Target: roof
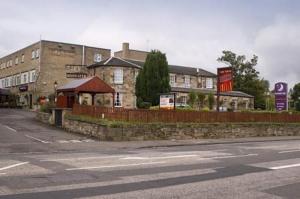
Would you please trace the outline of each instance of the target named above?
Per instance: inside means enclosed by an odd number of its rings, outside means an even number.
[[[97,76],[92,76],[94,77],[90,77],[82,79],[74,80],[70,82],[65,85],[58,88],[57,91],[58,92],[73,92],[77,93],[81,92],[94,93],[114,93],[115,91],[112,87],[107,84]]]
[[[10,93],[9,89],[6,89],[0,88],[0,95],[9,95]]]
[[[179,92],[188,93],[192,91],[196,92],[200,92],[206,94],[212,93],[215,94],[218,92],[215,90],[208,89],[204,89],[196,88],[197,89],[191,88],[174,87],[172,87],[171,90],[173,92]],[[223,96],[239,97],[250,98],[254,98],[254,96],[248,94],[240,91],[231,91],[227,92],[221,92],[220,95]]]
[[[95,64],[88,66],[89,67],[111,66],[133,67],[142,68],[145,62],[134,60],[118,58],[119,57],[112,57],[108,59],[107,59]],[[179,74],[196,76],[200,75],[201,76],[212,77],[216,77],[216,74],[210,72],[200,68],[191,67],[174,65],[169,65],[169,69],[170,73],[174,73]]]
[[[130,67],[140,68],[144,65],[139,65],[127,60],[117,57],[111,57],[109,58],[101,61],[101,62],[93,64],[87,67],[90,68],[104,66],[113,66]]]

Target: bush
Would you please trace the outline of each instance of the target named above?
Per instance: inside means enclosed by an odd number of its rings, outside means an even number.
[[[55,104],[54,103],[50,103],[48,102],[40,106],[40,111],[43,112],[48,113],[52,113],[52,109],[55,108]]]
[[[151,107],[151,103],[149,102],[143,102],[141,103],[139,108],[145,109],[149,109]]]

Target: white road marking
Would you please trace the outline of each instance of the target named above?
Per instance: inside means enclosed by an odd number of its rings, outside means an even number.
[[[14,132],[16,132],[18,131],[6,125],[3,126],[10,130]]]
[[[184,155],[170,156],[154,157],[127,157],[121,158],[119,159],[126,160],[144,160],[148,159],[146,160],[151,159],[166,159],[181,158],[195,157],[199,156],[195,154],[191,154],[189,155]]]
[[[200,160],[205,159],[219,159],[232,158],[245,157],[254,156],[258,156],[258,154],[248,154],[244,155],[236,155],[222,156],[209,157],[205,158],[200,158]]]
[[[163,164],[166,162],[151,162],[147,163],[142,163],[128,164],[112,165],[103,166],[87,167],[75,168],[65,169],[69,171],[78,170],[85,170],[96,169],[109,168],[124,167],[136,166],[147,165],[159,164]]]
[[[269,169],[275,170],[289,168],[296,167],[300,167],[300,163],[298,164],[293,164],[280,166],[270,167]]]
[[[32,139],[42,143],[46,143],[44,144],[48,143],[52,143],[51,142],[42,140],[38,138],[36,138],[32,136],[30,136],[26,134],[25,136]]]
[[[6,170],[12,168],[26,164],[28,164],[28,162],[23,162],[19,163],[8,166],[0,168],[0,171]]]
[[[121,156],[121,155],[117,156],[102,156],[86,157],[70,158],[66,158],[48,159],[40,160],[41,162],[52,161],[75,161],[82,160],[97,159],[102,159],[117,158],[124,157],[124,155]]]
[[[284,151],[277,152],[280,154],[289,153],[296,152],[300,152],[300,149],[296,150],[292,150]]]

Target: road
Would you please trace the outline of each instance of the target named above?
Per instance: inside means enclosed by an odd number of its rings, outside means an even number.
[[[183,146],[139,147],[143,142],[134,142],[118,143],[102,142],[78,135],[67,133],[62,130],[39,123],[34,118],[34,113],[18,110],[0,109],[0,198],[15,199],[61,199],[78,198],[82,199],[111,198],[173,198],[220,198],[224,199],[243,198],[259,198],[264,199],[291,198],[300,199],[300,140],[264,141],[260,140],[255,142],[212,144],[196,144]]]

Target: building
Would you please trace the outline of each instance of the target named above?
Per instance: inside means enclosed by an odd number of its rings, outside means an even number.
[[[115,52],[113,57],[88,66],[91,75],[96,75],[114,88],[116,92],[114,105],[118,107],[131,108],[136,108],[135,84],[137,75],[143,66],[148,53],[149,52],[129,49],[129,44],[124,42],[122,50]],[[212,92],[216,98],[217,86],[217,78],[216,74],[210,72],[199,68],[173,65],[169,65],[171,90],[176,93],[177,98],[175,103],[185,106],[188,101],[188,94],[193,91],[203,93],[207,95]],[[237,91],[233,91],[231,92],[221,93],[220,101],[221,103],[221,107],[225,109],[230,108],[235,110],[252,109],[254,102],[253,96]],[[97,100],[99,105],[112,106],[112,101],[104,95]]]
[[[107,49],[67,43],[42,40],[35,43],[8,55],[0,58],[0,88],[7,88],[17,96],[19,105],[30,108],[41,99],[47,99],[48,96],[55,93],[55,89],[60,86],[65,84],[71,80],[87,77],[88,73],[86,66],[107,59],[111,56],[111,50]]]

